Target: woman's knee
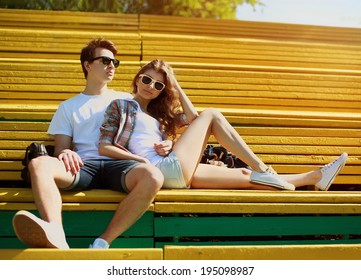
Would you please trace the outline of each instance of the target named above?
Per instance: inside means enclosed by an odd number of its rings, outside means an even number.
[[[200,115],[202,116],[202,115],[206,117],[209,117],[213,119],[219,119],[223,117],[222,113],[217,109],[213,108],[208,108],[204,110]]]

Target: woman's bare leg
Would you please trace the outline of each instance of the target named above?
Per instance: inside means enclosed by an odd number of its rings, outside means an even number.
[[[192,181],[192,188],[225,189],[243,189],[266,190],[280,190],[277,188],[262,185],[250,183],[250,179],[251,171],[243,168],[227,168],[206,164],[199,164],[194,174]],[[321,173],[319,170],[317,170],[306,173],[285,175],[281,175],[281,177],[288,182],[293,184],[297,187],[308,185],[315,185],[321,178]]]
[[[261,172],[266,171],[267,167],[253,152],[220,112],[214,109],[207,109],[200,114],[200,116],[195,119],[183,133],[175,144],[173,149],[180,161],[186,183],[190,183],[194,173],[199,163],[202,154],[210,135],[213,134],[220,144],[224,146],[250,166],[254,171]]]
[[[250,180],[251,171],[247,169],[243,168],[228,168],[222,167],[206,164],[199,164],[194,174],[191,185],[191,188],[200,189],[243,189],[266,190],[280,190],[273,187],[251,183]]]
[[[319,170],[315,170],[309,172],[297,174],[281,175],[279,176],[283,179],[288,182],[292,184],[297,188],[298,187],[309,185],[315,185],[322,177],[321,171]]]

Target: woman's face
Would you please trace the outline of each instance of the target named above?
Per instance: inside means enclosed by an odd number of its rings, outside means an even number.
[[[164,88],[165,86],[165,82],[164,75],[152,69],[149,69],[139,76],[137,82],[136,81],[137,89],[137,94],[141,97],[145,99],[154,99],[158,97]]]

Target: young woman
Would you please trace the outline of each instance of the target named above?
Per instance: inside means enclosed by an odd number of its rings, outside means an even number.
[[[297,187],[307,185],[315,185],[321,190],[327,190],[346,162],[347,154],[343,153],[338,159],[320,169],[305,173],[292,175],[279,175],[259,159],[252,151],[220,112],[214,109],[207,109],[198,114],[194,107],[178,83],[170,66],[162,60],[156,59],[141,68],[132,82],[134,99],[119,99],[112,102],[107,108],[99,142],[99,154],[118,159],[130,159],[153,164],[161,170],[164,176],[163,188],[204,188],[293,190]],[[222,168],[212,165],[199,163],[204,149],[211,134],[216,138],[218,142],[248,164],[251,170],[242,168],[238,169]],[[175,143],[165,139],[170,138],[175,139],[177,126],[185,124],[189,125]]]

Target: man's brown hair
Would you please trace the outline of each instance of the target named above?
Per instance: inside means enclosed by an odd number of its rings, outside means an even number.
[[[94,58],[96,48],[104,48],[110,50],[114,55],[114,57],[117,53],[117,50],[113,42],[110,41],[103,38],[97,38],[99,39],[94,39],[89,42],[81,51],[80,59],[83,71],[85,78],[87,78],[88,72],[84,67],[84,63],[85,61],[89,61]]]

